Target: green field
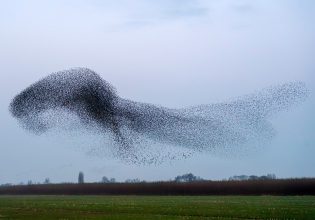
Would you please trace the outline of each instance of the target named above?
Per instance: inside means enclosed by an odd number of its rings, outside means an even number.
[[[315,219],[315,196],[0,196],[0,219],[101,219],[135,219],[139,220],[144,219]]]

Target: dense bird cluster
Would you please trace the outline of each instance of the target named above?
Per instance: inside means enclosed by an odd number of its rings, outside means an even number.
[[[92,70],[85,68],[76,68],[51,74],[30,86],[15,97],[10,105],[10,113],[20,121],[25,128],[38,133],[42,133],[54,127],[60,127],[66,121],[69,114],[75,116],[83,127],[96,129],[110,137],[110,143],[116,150],[115,156],[122,158],[127,161],[136,162],[151,162],[163,158],[163,149],[168,152],[166,157],[171,159],[175,157],[170,151],[177,151],[184,157],[189,155],[193,152],[220,150],[225,150],[254,143],[261,143],[271,139],[274,135],[274,130],[268,120],[272,115],[304,100],[308,92],[304,84],[299,82],[280,85],[267,88],[253,94],[237,98],[228,102],[198,106],[182,109],[172,109],[124,99],[118,96],[115,89]],[[158,153],[149,153],[154,151],[153,146],[160,149]],[[60,114],[64,111],[68,114]],[[60,117],[57,121],[53,119]]]

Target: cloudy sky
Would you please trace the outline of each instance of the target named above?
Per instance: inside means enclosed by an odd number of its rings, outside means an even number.
[[[315,109],[315,31],[314,27],[315,15],[315,3],[311,0],[255,0],[161,0],[157,1],[145,0],[112,0],[29,1],[2,0],[0,6],[0,183],[13,182],[42,181],[48,176],[53,182],[76,181],[78,172],[83,170],[87,181],[98,181],[103,176],[114,177],[119,180],[130,178],[137,178],[149,180],[169,179],[179,174],[190,172],[205,178],[220,179],[239,174],[252,174],[261,175],[274,172],[278,177],[292,177],[315,176],[315,134],[315,119],[313,113]],[[223,101],[238,96],[272,85],[295,81],[304,81],[310,91],[309,99],[301,105],[281,114],[271,120],[278,134],[272,141],[261,148],[230,157],[208,154],[199,154],[187,159],[165,162],[159,165],[149,166],[130,165],[117,160],[101,156],[90,156],[85,147],[97,142],[93,136],[68,137],[64,135],[46,136],[37,136],[22,129],[16,120],[11,117],[8,111],[8,105],[15,95],[32,83],[52,72],[67,69],[73,67],[87,67],[96,71],[106,80],[115,86],[120,96],[133,100],[177,108]]]

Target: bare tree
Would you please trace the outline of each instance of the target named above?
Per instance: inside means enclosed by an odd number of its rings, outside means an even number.
[[[103,176],[101,182],[104,183],[109,183],[111,181],[105,176]]]
[[[49,184],[50,183],[50,179],[49,178],[45,178],[44,183],[45,184]]]

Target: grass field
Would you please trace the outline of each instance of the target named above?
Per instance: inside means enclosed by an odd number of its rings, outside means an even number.
[[[315,196],[0,196],[0,219],[104,219],[135,219],[139,220],[144,219],[315,219]]]

